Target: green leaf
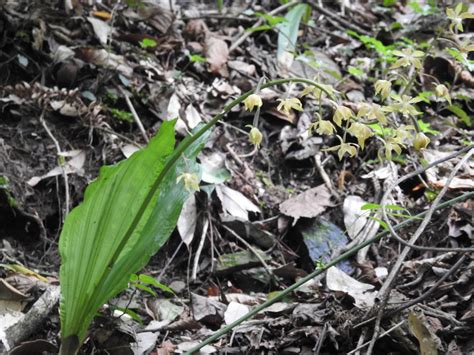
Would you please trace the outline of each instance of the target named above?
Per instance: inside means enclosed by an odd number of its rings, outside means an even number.
[[[367,203],[360,207],[362,208],[359,209],[364,210],[370,210],[379,209],[381,206],[379,204],[371,203]]]
[[[368,218],[375,221],[381,225],[379,226],[381,226],[387,231],[389,231],[389,227],[388,226],[384,221],[378,218],[369,216]]]
[[[60,271],[61,297],[60,307],[62,340],[68,349],[74,348],[82,343],[86,336],[87,329],[98,309],[111,298],[127,288],[131,275],[145,266],[149,259],[167,240],[174,228],[185,200],[189,197],[190,193],[175,179],[184,172],[200,173],[199,165],[195,161],[196,156],[202,148],[209,134],[205,134],[190,145],[181,157],[174,149],[174,120],[164,122],[159,131],[146,148],[133,154],[130,158],[112,166],[102,167],[98,179],[89,185],[85,192],[84,202],[77,207],[67,216],[59,241],[59,249],[62,262]],[[155,192],[151,195],[152,188],[168,160],[179,157],[176,163],[172,165]],[[129,238],[125,239],[128,228],[135,226]],[[137,215],[141,217],[137,225],[132,223]],[[188,144],[189,136],[180,144]]]
[[[139,283],[134,283],[133,286],[146,292],[150,294],[155,297],[157,297],[157,293],[154,291],[149,287],[145,285],[143,285]]]
[[[359,68],[351,66],[348,67],[348,72],[352,75],[356,77],[360,77],[364,75],[365,73],[364,71]]]
[[[426,123],[420,119],[417,120],[419,127],[423,133],[427,133],[435,135],[439,134],[440,132],[436,130],[432,129],[430,123]]]
[[[121,311],[123,314],[117,317],[118,318],[125,314],[129,315],[129,316],[140,324],[143,325],[143,322],[140,316],[135,312],[127,308],[112,306],[111,308]]]
[[[283,23],[281,23],[277,26],[279,30],[277,52],[277,58],[278,62],[283,63],[287,63],[288,54],[292,57],[296,49],[296,45],[300,23],[303,16],[306,13],[308,5],[304,4],[298,4],[289,11],[285,17],[286,21]]]
[[[139,277],[140,282],[148,284],[158,288],[166,292],[170,293],[174,295],[175,294],[173,290],[169,287],[165,285],[160,283],[154,278],[148,275],[142,274],[140,274]]]
[[[191,62],[196,63],[207,62],[207,59],[197,54],[188,54],[188,57]]]
[[[255,12],[254,15],[260,17],[264,18],[270,27],[271,28],[273,28],[280,23],[287,21],[288,20],[284,17],[278,16],[274,16],[267,14],[259,12]]]
[[[469,116],[460,106],[456,105],[451,105],[446,108],[449,110],[457,116],[462,122],[468,126],[471,126],[471,119]]]
[[[143,49],[150,48],[155,48],[157,45],[157,41],[151,38],[143,38],[139,43],[141,48],[145,48]]]
[[[252,28],[249,28],[244,31],[247,32],[251,33],[261,31],[265,31],[273,29],[273,27],[269,25],[263,25]]]

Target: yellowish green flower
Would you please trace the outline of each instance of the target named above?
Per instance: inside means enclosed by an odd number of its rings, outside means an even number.
[[[395,50],[392,52],[395,56],[400,57],[392,66],[391,69],[393,69],[401,67],[405,67],[413,65],[415,68],[420,69],[422,68],[422,61],[418,58],[422,58],[425,54],[424,52],[418,50],[414,50],[410,48],[405,48],[400,51],[399,50]]]
[[[342,105],[338,105],[337,103],[333,102],[335,109],[333,117],[333,121],[340,127],[342,123],[343,119],[345,121],[350,119],[350,118],[355,116],[352,110],[347,107]]]
[[[303,108],[301,102],[298,98],[288,98],[286,99],[278,99],[279,102],[280,100],[280,104],[278,105],[277,110],[289,115],[291,109],[293,109],[299,111],[303,111]]]
[[[318,134],[323,135],[333,135],[335,131],[335,128],[331,122],[327,120],[323,120],[321,119],[311,124],[309,128],[309,132],[311,135],[312,130],[315,130]]]
[[[263,138],[263,136],[260,130],[256,127],[249,125],[247,126],[251,128],[251,129],[249,133],[249,142],[259,148]]]
[[[472,19],[474,18],[474,14],[467,11],[463,11],[463,3],[459,3],[455,8],[456,9],[448,8],[446,10],[446,14],[451,23],[450,24],[450,29],[452,33],[455,27],[458,31],[463,32],[463,28],[462,21],[465,19]]]
[[[352,122],[351,126],[347,129],[347,131],[357,138],[359,144],[362,150],[363,148],[364,150],[365,142],[369,137],[370,137],[374,135],[373,131],[366,125],[358,122]]]
[[[396,129],[392,138],[393,142],[400,144],[404,143],[404,142],[413,137],[413,134],[410,132],[415,132],[416,130],[414,126],[410,125],[402,125]]]
[[[324,151],[338,151],[338,156],[341,161],[345,154],[347,154],[351,157],[355,156],[357,153],[357,144],[351,143],[345,143],[339,135],[336,136],[339,140],[341,144],[334,146],[330,148],[324,149]]]
[[[427,147],[430,142],[430,140],[424,133],[420,132],[418,133],[417,133],[413,142],[413,147],[418,151]]]
[[[182,180],[184,181],[185,189],[189,191],[198,191],[200,190],[199,185],[199,179],[197,175],[193,173],[184,173],[179,176],[178,177],[176,182],[178,183]]]
[[[395,151],[399,156],[402,152],[401,147],[404,145],[391,138],[390,138],[385,142],[383,151],[385,152],[385,157],[388,161],[392,159],[392,151]],[[382,161],[382,158],[379,153],[379,157]]]
[[[468,39],[466,39],[457,45],[462,57],[467,60],[469,52],[473,52],[474,50],[474,43]]]
[[[360,118],[365,116],[370,120],[376,119],[379,123],[385,125],[388,123],[385,114],[382,109],[383,108],[379,105],[374,103],[370,104],[366,103],[362,103],[360,107],[356,118]]]
[[[404,115],[418,115],[422,113],[417,110],[413,104],[422,101],[422,99],[418,97],[413,98],[407,95],[391,95],[395,102],[388,106],[384,107],[384,110],[390,112],[396,112],[400,113]]]
[[[380,95],[384,100],[389,97],[391,90],[391,82],[386,80],[377,80],[374,85],[375,91],[376,94],[380,94]]]
[[[256,94],[252,94],[248,96],[243,102],[247,111],[254,111],[252,110],[256,107],[261,107],[263,104],[262,100],[260,96]]]
[[[448,88],[444,85],[442,84],[440,84],[436,86],[435,90],[436,96],[437,96],[446,100],[451,106],[451,99]]]
[[[315,97],[318,98],[322,93],[322,97],[326,96],[327,94],[325,93],[329,93],[329,96],[333,96],[337,92],[331,85],[319,84],[319,87],[311,85],[308,86],[304,88],[300,95],[301,95],[301,97],[311,94]]]

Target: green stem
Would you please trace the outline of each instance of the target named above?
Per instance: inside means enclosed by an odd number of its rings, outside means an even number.
[[[198,351],[205,346],[213,342],[230,331],[235,327],[283,298],[310,280],[319,275],[331,267],[345,260],[356,253],[363,248],[379,240],[384,236],[390,233],[389,231],[384,231],[380,233],[364,242],[357,245],[333,260],[322,268],[318,269],[313,272],[279,293],[278,295],[251,310],[251,311],[242,317],[221,329],[198,345],[189,350],[185,354],[192,354]],[[468,192],[464,194],[438,205],[435,210],[437,210],[453,205],[453,204],[470,198],[474,196],[474,192]],[[426,215],[427,211],[423,212],[404,221],[394,227],[395,231]]]
[[[143,215],[159,188],[165,177],[188,147],[192,144],[210,129],[233,108],[241,103],[250,95],[255,92],[255,88],[242,95],[224,107],[223,111],[217,115],[200,129],[189,139],[184,141],[176,148],[167,161],[163,169],[153,184],[142,203],[135,216],[116,249],[110,261],[109,266],[102,274],[99,280],[99,285],[104,283],[110,270],[115,264],[118,258],[122,252],[125,246],[129,241],[140,221]],[[260,89],[266,88],[290,82],[303,83],[314,86],[325,92],[328,96],[332,97],[331,93],[317,82],[303,78],[287,78],[270,81],[261,85]],[[83,318],[86,318],[88,313],[93,305],[94,297],[90,297],[88,302],[83,312]],[[66,337],[70,336],[72,334],[67,334]]]
[[[155,181],[144,200],[134,219],[125,234],[115,253],[111,259],[109,266],[111,268],[115,263],[124,247],[127,243],[139,223],[141,218],[166,175],[178,160],[187,148],[191,145],[213,126],[234,107],[241,103],[250,95],[254,92],[254,90],[250,90],[227,105],[221,113],[217,115],[186,141],[179,145],[172,154],[166,163],[163,169]],[[288,78],[270,81],[262,85],[261,89],[270,87],[290,82],[295,82],[304,83],[315,86],[326,93],[327,95],[332,96],[325,88],[318,83],[308,79],[302,78]],[[108,272],[105,272],[100,281],[105,281],[105,278]]]

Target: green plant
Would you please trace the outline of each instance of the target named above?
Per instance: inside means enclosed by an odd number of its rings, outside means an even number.
[[[164,243],[175,227],[184,202],[195,189],[201,171],[195,159],[207,139],[211,128],[234,107],[249,98],[254,89],[234,100],[209,122],[196,130],[175,148],[174,128],[175,120],[163,123],[156,137],[152,139],[147,147],[114,166],[102,168],[97,180],[89,185],[85,193],[84,202],[74,209],[67,217],[60,236],[59,247],[62,262],[60,271],[61,291],[60,311],[61,325],[61,343],[60,354],[76,354],[85,338],[90,323],[101,306],[128,286],[133,274],[140,270]],[[332,97],[321,84],[303,78],[279,79],[263,84],[261,88],[292,82],[306,83],[325,92]],[[139,276],[138,281],[151,283],[155,287],[161,287],[146,276]]]
[[[60,271],[61,289],[60,313],[61,319],[61,354],[75,354],[85,338],[88,326],[99,308],[111,298],[128,286],[131,274],[140,270],[163,244],[173,230],[183,204],[191,192],[175,181],[182,173],[192,173],[198,175],[200,170],[195,158],[208,136],[203,131],[198,140],[188,136],[180,145],[186,148],[174,150],[174,121],[163,122],[159,132],[146,148],[114,166],[102,168],[98,179],[89,185],[85,193],[84,202],[73,210],[67,217],[60,238],[59,246],[62,262]]]
[[[119,120],[125,122],[134,123],[133,116],[130,112],[124,111],[116,108],[113,108],[109,109],[112,115]]]

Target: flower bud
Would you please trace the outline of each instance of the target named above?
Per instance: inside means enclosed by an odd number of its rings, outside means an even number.
[[[251,129],[249,133],[249,141],[258,148],[259,148],[261,141],[262,143],[263,136],[261,132],[257,127],[251,126]]]
[[[391,89],[391,82],[386,80],[378,80],[374,85],[376,94],[380,94],[383,99],[385,99],[390,95]]]
[[[451,103],[451,99],[448,88],[444,85],[442,84],[438,84],[435,89],[436,95],[437,96],[444,99],[449,102],[450,105]]]
[[[413,142],[413,147],[414,145],[415,150],[419,151],[422,149],[426,148],[430,142],[430,140],[424,133],[420,132],[421,133],[417,133]]]
[[[262,100],[260,96],[256,94],[252,94],[248,96],[243,102],[247,111],[253,111],[254,107],[261,107],[263,104]]]

